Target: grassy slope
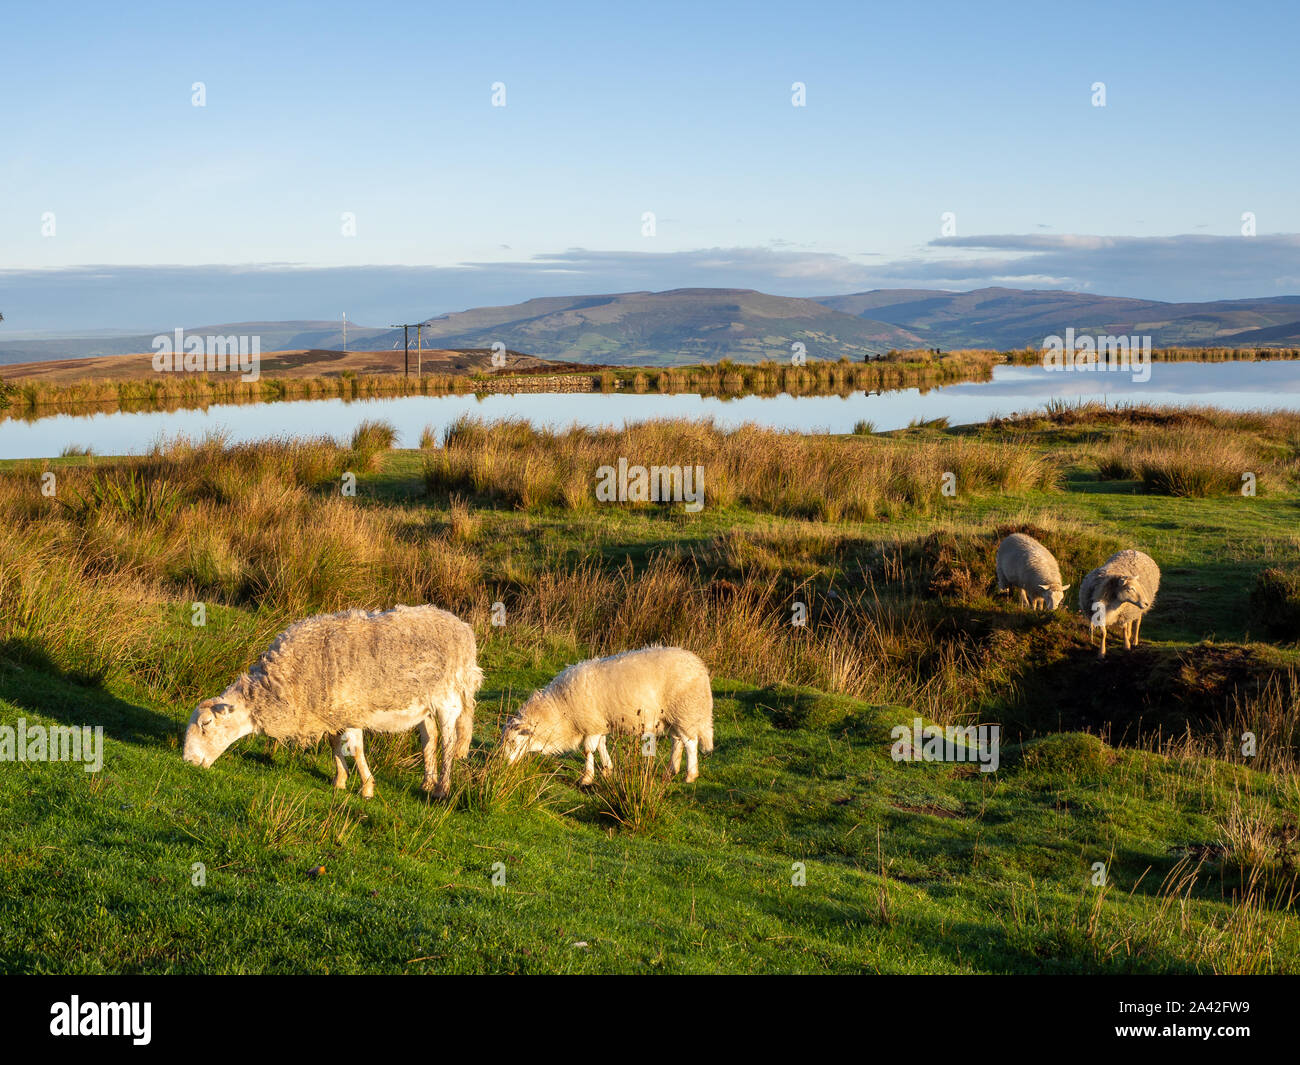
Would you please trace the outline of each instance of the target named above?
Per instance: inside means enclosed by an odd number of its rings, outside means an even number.
[[[888,755],[888,729],[912,713],[809,692],[758,691],[716,677],[718,747],[695,786],[676,785],[667,813],[646,837],[612,830],[575,786],[576,758],[561,762],[547,807],[512,805],[492,811],[427,804],[413,768],[378,764],[379,797],[370,803],[330,791],[327,754],[277,751],[261,740],[244,741],[204,775],[179,762],[176,707],[120,687],[91,688],[0,657],[0,721],[104,722],[108,739],[105,772],[95,777],[74,766],[0,765],[0,969],[8,971],[1069,971],[1251,968],[1251,948],[1271,939],[1268,968],[1300,968],[1300,935],[1293,914],[1234,907],[1232,876],[1211,868],[1199,879],[1188,928],[1162,899],[1159,885],[1182,849],[1210,842],[1234,794],[1247,792],[1293,822],[1300,798],[1284,779],[1212,760],[1174,759],[1135,750],[1102,751],[1051,738],[1033,762],[1010,753],[996,775],[967,767],[897,764]],[[1295,499],[1287,495],[1191,502],[1127,494],[1123,484],[1099,486],[1077,472],[1069,494],[1017,499],[1015,509],[1039,508],[1097,525],[1162,553],[1167,583],[1144,634],[1162,648],[1202,638],[1246,636],[1242,574],[1294,541]],[[567,552],[639,557],[661,542],[772,522],[749,513],[705,511],[699,523],[615,510],[588,517],[485,512],[481,542],[489,553]],[[492,742],[500,712],[573,658],[562,645],[540,654],[512,644],[509,627],[486,638],[476,760]],[[393,499],[418,494],[419,456],[398,452],[361,494]],[[982,523],[1008,510],[1003,502],[954,503],[953,524]],[[870,535],[929,531],[932,521],[863,526]],[[232,609],[215,611],[208,631],[252,623]],[[1096,861],[1110,861],[1111,890],[1101,894],[1089,881]],[[192,633],[179,609],[167,622],[173,641]],[[793,862],[807,863],[807,886],[791,886]],[[207,886],[190,885],[193,862],[207,865]],[[506,863],[505,887],[490,883],[494,862]]]

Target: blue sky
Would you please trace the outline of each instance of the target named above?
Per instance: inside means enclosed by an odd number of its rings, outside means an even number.
[[[895,286],[968,288],[997,283],[1177,300],[1300,293],[1297,9],[1294,4],[721,4],[255,4],[236,1],[218,5],[45,3],[8,11],[0,51],[0,91],[8,110],[0,158],[0,303],[6,331],[272,318],[338,317],[376,323],[549,294],[723,284],[805,296]],[[791,106],[793,82],[806,84],[807,107]],[[1257,237],[1241,236],[1241,215],[1255,213]],[[506,107],[491,106],[492,83],[506,84]],[[206,107],[192,107],[192,83],[205,83]],[[941,237],[944,212],[955,215],[956,238]],[[1096,81],[1106,84],[1106,107],[1091,105]],[[355,214],[356,236],[342,236],[343,212]],[[655,213],[655,236],[641,234],[645,211]],[[54,212],[55,235],[42,236],[44,214]]]

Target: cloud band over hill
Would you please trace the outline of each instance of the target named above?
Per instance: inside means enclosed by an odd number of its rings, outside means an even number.
[[[85,266],[0,271],[0,309],[6,316],[3,336],[29,331],[157,328],[161,325],[237,320],[336,319],[345,311],[351,320],[380,326],[425,315],[581,292],[659,291],[687,287],[750,288],[781,295],[811,297],[881,288],[944,288],[961,290],[993,285],[1028,288],[1056,288],[1145,299],[1192,301],[1276,296],[1300,291],[1300,235],[1105,237],[1040,234],[937,238],[911,258],[880,262],[868,253],[855,257],[792,248],[779,241],[769,247],[719,248],[669,252],[568,250],[517,261],[464,262],[448,266],[364,266],[304,267],[289,263],[226,265]]]

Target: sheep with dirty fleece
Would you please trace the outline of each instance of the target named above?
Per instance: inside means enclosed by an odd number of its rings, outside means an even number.
[[[1137,646],[1141,620],[1154,603],[1160,582],[1160,569],[1153,559],[1139,551],[1129,549],[1115,553],[1100,566],[1088,573],[1081,584],[1079,597],[1080,609],[1090,618],[1089,641],[1095,628],[1101,628],[1101,656],[1106,654],[1107,627],[1117,622],[1123,625],[1125,649]]]
[[[484,676],[477,665],[475,635],[468,625],[448,612],[426,605],[371,612],[356,610],[304,619],[281,633],[257,663],[219,695],[201,702],[191,718],[185,737],[184,760],[205,769],[236,740],[253,733],[305,745],[329,735],[335,755],[335,787],[344,788],[348,774],[343,754],[351,753],[362,782],[362,797],[373,797],[375,782],[364,755],[363,732],[400,732],[418,726],[424,752],[424,788],[440,799],[449,795],[452,760],[468,754],[473,728],[474,698]],[[438,766],[438,736],[442,738],[441,772]]]
[[[1021,604],[1035,609],[1055,610],[1061,605],[1069,585],[1063,584],[1058,563],[1049,550],[1035,538],[1023,533],[1012,533],[999,542],[996,554],[997,587],[999,592],[1018,590]]]
[[[594,755],[599,752],[604,773],[613,766],[604,740],[610,732],[641,736],[669,734],[672,738],[671,764],[674,775],[679,771],[683,750],[687,757],[686,782],[693,782],[698,776],[698,754],[713,751],[712,691],[708,669],[696,655],[684,649],[657,645],[569,666],[543,690],[534,693],[504,727],[501,745],[510,764],[528,752],[561,753],[582,746],[586,759],[581,785],[591,784],[595,780]]]

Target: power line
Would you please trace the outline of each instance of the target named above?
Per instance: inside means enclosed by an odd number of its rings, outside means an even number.
[[[424,322],[410,324],[392,324],[390,328],[404,328],[404,376],[409,377],[409,328],[417,328],[417,380],[422,376],[422,329]]]

